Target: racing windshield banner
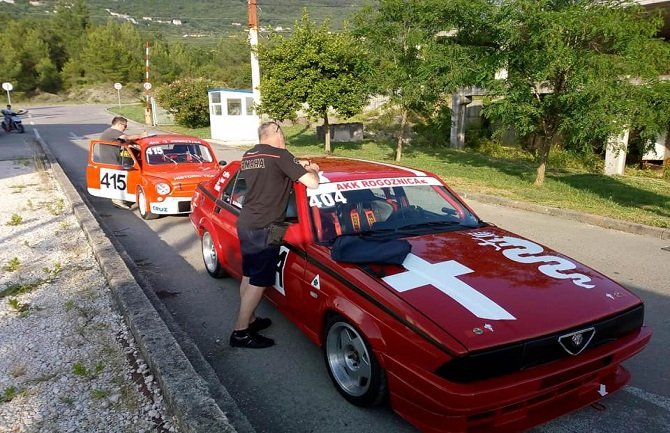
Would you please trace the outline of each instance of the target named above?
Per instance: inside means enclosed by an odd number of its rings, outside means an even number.
[[[421,177],[412,176],[408,177],[403,177],[383,178],[359,180],[335,182],[320,184],[317,189],[307,189],[307,196],[317,196],[330,193],[337,192],[375,188],[433,185],[443,185],[439,180],[431,177]]]

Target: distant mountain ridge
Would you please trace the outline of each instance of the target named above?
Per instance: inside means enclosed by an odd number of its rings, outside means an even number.
[[[246,0],[202,0],[198,1],[168,0],[89,0],[88,5],[92,19],[101,22],[111,18],[130,22],[150,32],[158,32],[186,37],[213,37],[246,31],[248,24]],[[259,25],[264,30],[290,31],[301,15],[304,8],[308,10],[311,20],[319,22],[330,18],[331,30],[340,30],[353,13],[361,8],[369,0],[257,0]],[[25,1],[17,0],[0,0],[0,13],[6,12],[18,18],[27,15],[48,17],[55,8],[56,0]]]

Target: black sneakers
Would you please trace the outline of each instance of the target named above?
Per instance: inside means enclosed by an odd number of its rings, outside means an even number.
[[[254,321],[250,323],[248,328],[249,332],[254,333],[256,333],[267,328],[271,326],[272,322],[270,318],[266,318],[256,317]]]
[[[230,338],[230,344],[232,347],[251,348],[257,349],[270,347],[274,345],[274,340],[256,333],[250,332],[251,326],[247,329],[238,331],[233,331]],[[259,320],[256,318],[255,322]]]

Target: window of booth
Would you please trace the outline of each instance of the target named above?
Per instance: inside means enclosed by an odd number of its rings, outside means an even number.
[[[210,92],[211,107],[210,112],[214,114],[212,115],[218,116],[222,116],[223,112],[221,100],[221,92]]]
[[[254,101],[253,97],[246,97],[246,113],[249,117],[250,116],[254,115]]]
[[[227,99],[227,114],[230,116],[238,116],[242,114],[242,100],[238,98],[229,98],[231,99]]]

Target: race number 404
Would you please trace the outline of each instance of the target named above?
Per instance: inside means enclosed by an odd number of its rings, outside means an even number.
[[[341,192],[337,191],[333,193],[323,193],[319,195],[311,195],[309,201],[310,207],[318,207],[318,208],[335,206],[336,203],[340,203],[344,204],[348,202]]]
[[[100,189],[102,190],[125,191],[127,188],[127,172],[119,170],[101,169],[100,172]]]

